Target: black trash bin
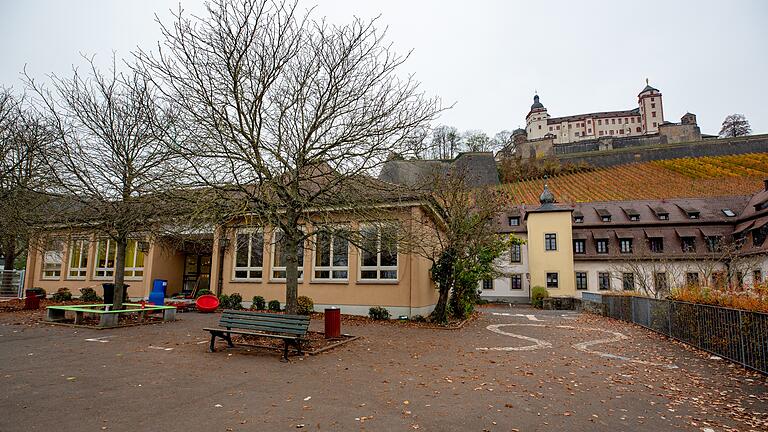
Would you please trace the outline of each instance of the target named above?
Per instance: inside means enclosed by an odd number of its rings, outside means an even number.
[[[114,299],[115,283],[104,283],[102,284],[104,295],[104,304],[114,304]],[[123,302],[128,302],[127,291],[129,284],[124,284]]]

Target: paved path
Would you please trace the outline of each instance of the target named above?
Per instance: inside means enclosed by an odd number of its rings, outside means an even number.
[[[484,309],[480,318],[458,331],[411,328],[390,324],[356,325],[345,323],[343,331],[365,337],[328,353],[282,364],[274,352],[235,350],[207,354],[203,327],[216,323],[217,315],[181,314],[181,322],[104,331],[36,325],[13,324],[25,321],[11,314],[0,314],[0,431],[61,431],[104,430],[117,431],[278,430],[463,431],[558,430],[569,431],[764,430],[768,415],[768,382],[763,378],[628,324],[593,316],[517,309]]]

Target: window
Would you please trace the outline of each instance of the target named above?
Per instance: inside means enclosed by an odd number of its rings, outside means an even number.
[[[762,246],[768,236],[768,225],[763,225],[762,227],[752,230],[752,238],[753,246],[758,247]]]
[[[653,122],[653,127],[657,127],[657,122]]]
[[[515,290],[521,290],[522,288],[522,275],[520,274],[512,274],[510,277],[510,289]]]
[[[538,129],[541,130],[541,125],[538,125]]]
[[[583,216],[574,216],[574,223],[583,223],[584,220]]]
[[[602,254],[607,254],[608,252],[608,240],[606,239],[599,239],[597,240],[596,241],[596,247],[597,253]]]
[[[734,217],[736,216],[735,212],[728,208],[724,209],[722,209],[723,214],[728,217]]]
[[[657,253],[662,253],[664,248],[663,243],[663,238],[650,238],[649,241],[649,247],[652,252]]]
[[[623,253],[632,253],[632,239],[620,239],[620,252]]]
[[[558,130],[560,130],[560,125],[557,125],[556,128]]]
[[[726,279],[725,274],[724,272],[713,272],[711,276],[712,284],[715,287],[720,288],[724,288],[725,286]]]
[[[668,290],[667,275],[665,272],[658,272],[654,274],[654,288],[657,293],[665,292]]]
[[[117,246],[115,242],[110,239],[103,239],[98,241],[96,251],[94,275],[95,278],[106,279],[110,278],[114,276],[115,259]]]
[[[687,272],[686,275],[686,285],[691,286],[699,286],[700,283],[699,278],[699,273],[697,272]]]
[[[610,222],[611,220],[611,216],[609,215],[605,215],[600,217],[603,222]]]
[[[369,226],[361,226],[362,248],[360,255],[361,264],[360,271],[360,278],[366,280],[397,280],[397,240],[395,230],[390,227]]]
[[[287,271],[286,266],[288,254],[292,252],[286,248],[283,231],[278,230],[273,231],[272,252],[272,279],[285,279],[287,276]],[[297,258],[298,278],[303,279],[304,250],[304,245],[301,241],[296,250]]]
[[[577,254],[584,254],[585,252],[585,247],[586,241],[582,239],[577,239],[575,240],[574,241],[574,253]]]
[[[641,128],[639,127],[637,127],[636,130],[636,132],[640,133],[641,132]]]
[[[622,286],[623,290],[634,290],[635,288],[634,273],[623,273],[622,276]]]
[[[631,220],[629,221],[638,221],[640,220],[640,216],[637,214],[632,214],[629,219]]]
[[[721,238],[717,236],[706,236],[705,239],[707,244],[707,248],[709,252],[719,252],[721,249]]]
[[[587,273],[585,272],[576,272],[575,276],[576,278],[576,289],[579,290],[587,290]]]
[[[611,119],[611,123],[614,124],[616,124],[616,119]]]
[[[61,276],[61,271],[63,259],[63,243],[61,239],[53,238],[46,241],[45,250],[43,254],[42,279],[59,279]]]
[[[509,217],[508,220],[510,226],[519,226],[520,224],[520,217],[514,216],[516,217]]]
[[[263,263],[264,241],[263,232],[258,229],[240,230],[236,236],[235,264],[234,269],[234,279],[249,280],[261,279],[263,272]]]
[[[753,271],[753,284],[758,284],[762,283],[762,273],[760,269],[757,269]]]
[[[744,282],[744,276],[743,272],[739,271],[737,271],[736,274],[736,279],[737,287],[739,288],[743,288]]]
[[[598,289],[601,290],[610,290],[611,288],[611,284],[610,273],[606,272],[599,272],[598,275]]]
[[[554,272],[550,272],[552,273],[546,273],[546,280],[547,288],[558,288],[558,273]]]
[[[588,130],[589,135],[590,134],[592,133],[592,129],[590,127]]]
[[[599,136],[603,136],[604,132],[602,130],[598,132]]]
[[[652,97],[651,100],[652,101],[654,101],[656,99]]]
[[[652,117],[656,118],[654,117],[656,117],[656,112],[654,111],[652,111]],[[654,125],[655,127],[655,122]]]
[[[682,237],[681,240],[682,251],[685,252],[695,252],[695,237]]]
[[[86,239],[74,239],[70,242],[69,251],[69,261],[67,277],[69,279],[84,279],[87,274],[87,266],[89,247],[89,241]]]
[[[598,125],[602,125],[602,120],[599,119],[598,121]]]
[[[520,263],[521,261],[521,245],[519,244],[514,244],[511,246],[510,253],[510,262],[513,263]]]
[[[614,134],[614,130],[609,130],[609,135],[613,135]]]
[[[345,237],[345,233],[341,232],[335,235],[326,231],[320,231],[315,235],[314,268],[314,278],[326,280],[347,280],[349,267],[348,256],[348,241]]]
[[[552,233],[548,233],[546,234],[545,235],[545,250],[548,251],[553,251],[557,250],[557,245],[556,234]]]
[[[482,289],[485,290],[492,290],[494,287],[494,283],[493,279],[484,279],[482,282]]]
[[[651,108],[655,108],[655,103],[652,103],[651,106]]]
[[[668,213],[658,213],[658,216],[659,220],[668,220],[669,218],[669,217]]]
[[[139,278],[143,277],[144,271],[144,262],[145,254],[139,250],[138,244],[138,240],[129,240],[126,248],[125,267],[125,278]]]

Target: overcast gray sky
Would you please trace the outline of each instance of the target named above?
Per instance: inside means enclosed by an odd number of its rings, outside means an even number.
[[[306,8],[316,4],[316,14],[335,22],[349,21],[353,15],[368,17],[381,15],[380,25],[389,27],[388,36],[398,51],[415,50],[401,72],[414,73],[427,93],[441,97],[447,104],[456,103],[438,122],[464,129],[481,129],[490,134],[523,126],[535,89],[552,116],[559,116],[598,111],[635,108],[637,93],[644,87],[646,78],[663,93],[665,118],[676,122],[687,110],[696,114],[703,133],[717,133],[724,116],[736,112],[746,114],[756,134],[768,131],[768,1],[528,1],[324,0],[301,2]],[[113,50],[120,56],[128,56],[136,46],[152,47],[160,37],[154,13],[167,20],[169,8],[176,8],[179,0],[0,0],[0,84],[21,89],[20,74],[25,64],[32,75],[69,72],[73,64],[79,64],[79,53],[95,54],[99,63],[107,65]],[[181,5],[191,11],[202,11],[202,0],[182,0]]]

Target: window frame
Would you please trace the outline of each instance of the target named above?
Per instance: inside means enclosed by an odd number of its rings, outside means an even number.
[[[663,253],[664,251],[664,238],[662,237],[652,237],[648,239],[649,243],[649,250],[654,253]]]
[[[596,239],[595,244],[596,253],[599,254],[608,254],[609,252],[609,243],[608,239]],[[600,245],[603,244],[604,248],[603,247],[602,251]]]
[[[697,287],[701,285],[701,281],[700,274],[697,272],[692,272],[688,271],[690,272],[686,272],[685,276],[686,280],[686,285],[691,286],[697,286]],[[690,276],[695,275],[695,278]]]
[[[252,281],[262,281],[264,274],[264,263],[265,259],[264,248],[264,239],[265,237],[263,228],[259,227],[254,227],[250,228],[240,228],[235,231],[234,247],[232,263],[232,274],[231,280],[235,282]],[[238,266],[237,261],[239,248],[238,243],[238,235],[248,235],[248,245],[246,253],[247,259],[247,266]],[[254,235],[259,235],[261,239],[261,266],[254,266],[251,261]],[[242,272],[246,272],[246,277],[238,277],[236,272]],[[252,277],[250,272],[259,272],[259,277]]]
[[[126,249],[126,260],[130,259],[129,258],[128,254],[132,249],[133,255],[131,262],[133,265],[129,266],[127,261],[125,264],[125,280],[142,280],[144,276],[144,266],[146,259],[146,254],[139,249],[139,239],[129,239],[127,248]],[[136,265],[140,255],[143,256],[141,261],[142,265],[140,267]],[[142,274],[137,275],[138,271]],[[133,246],[131,249],[131,243]]]
[[[60,280],[63,274],[63,270],[66,258],[64,248],[65,243],[63,239],[59,237],[53,237],[46,240],[44,250],[41,259],[41,280]],[[55,260],[49,263],[48,258],[54,255],[58,255],[58,268],[45,269],[48,263],[56,265]],[[56,248],[59,250],[54,250]]]
[[[383,228],[387,227],[370,223],[361,223],[358,229],[361,234],[361,238],[360,247],[358,247],[358,281],[363,282],[390,282],[394,283],[399,281],[400,274],[399,269],[400,260],[399,255],[399,245],[395,238],[395,251],[394,255],[395,261],[395,266],[385,266],[381,265]],[[377,243],[376,260],[377,264],[374,266],[363,266],[363,256],[365,252],[370,252],[364,250],[362,246],[364,243],[362,233],[364,229],[370,227],[376,228],[376,245]],[[376,278],[363,277],[364,271],[376,271]],[[394,271],[395,278],[383,278],[382,273]]]
[[[612,289],[611,278],[610,272],[598,272],[598,290],[603,291],[609,291]]]
[[[518,216],[510,216],[512,217],[508,217],[508,222],[509,226],[520,226],[520,217]]]
[[[656,293],[662,292],[662,290],[669,291],[669,282],[667,272],[654,272],[654,289]],[[659,283],[663,280],[663,284]],[[661,284],[664,287],[660,287]]]
[[[586,240],[584,239],[574,239],[573,242],[573,246],[574,254],[586,254]],[[579,247],[576,247],[578,243]]]
[[[557,251],[557,233],[545,233],[544,236],[544,249],[546,252]]]
[[[96,240],[96,246],[94,255],[93,276],[93,280],[113,280],[114,278],[116,259],[116,253],[117,245],[111,238],[101,238]],[[105,242],[104,257],[105,266],[99,266],[100,258],[100,247],[103,241]],[[112,261],[112,267],[109,266],[110,254],[113,250],[114,252],[111,257]]]
[[[518,291],[523,289],[523,275],[520,273],[514,273],[510,275],[510,290]],[[519,282],[519,286],[515,287],[514,279],[515,280],[516,278]]]
[[[66,280],[86,280],[88,271],[88,265],[90,250],[90,239],[85,237],[74,237],[69,240],[68,253]],[[73,254],[74,246],[77,242],[79,245],[79,253],[77,256],[77,266],[72,265],[74,256]],[[73,270],[79,274],[72,275]]]
[[[575,288],[577,291],[581,291],[588,290],[588,277],[587,272],[582,271],[578,271],[576,272],[575,273]],[[580,288],[580,282],[583,278],[583,287]]]
[[[342,281],[349,281],[350,247],[350,242],[348,238],[343,239],[346,244],[346,266],[338,265],[333,264],[336,253],[335,240],[341,237],[331,232],[326,232],[321,230],[317,230],[314,234],[314,243],[315,247],[312,248],[312,276],[311,281],[325,282]],[[319,244],[320,244],[318,236],[325,233],[330,237],[328,245],[329,250],[328,256],[329,262],[328,266],[317,265]],[[346,272],[346,277],[334,277],[335,272]],[[328,278],[318,276],[318,272],[328,272]],[[334,229],[344,229],[348,230],[349,226],[339,226]]]
[[[621,238],[623,239],[619,239],[620,253],[627,254],[631,254],[633,251],[633,242],[631,238]],[[626,248],[625,245],[629,245]]]
[[[277,245],[278,241],[277,236],[282,234],[282,230],[275,228],[271,231],[270,254],[270,274],[269,281],[285,282],[287,278],[287,268],[285,265],[281,266],[276,266],[276,260],[278,257],[276,253]],[[297,277],[298,282],[303,282],[304,270],[304,263],[306,256],[306,240],[304,239],[298,247],[301,252],[300,261],[297,265],[298,279]],[[286,276],[280,277],[275,275],[276,272],[284,272]],[[302,226],[302,232],[304,229]]]
[[[557,272],[546,272],[546,278],[545,280],[547,289],[558,289],[559,287],[559,273]],[[551,275],[555,275],[553,279],[550,278]]]
[[[510,263],[514,263],[517,264],[522,262],[522,245],[520,244],[512,244],[510,248]]]

